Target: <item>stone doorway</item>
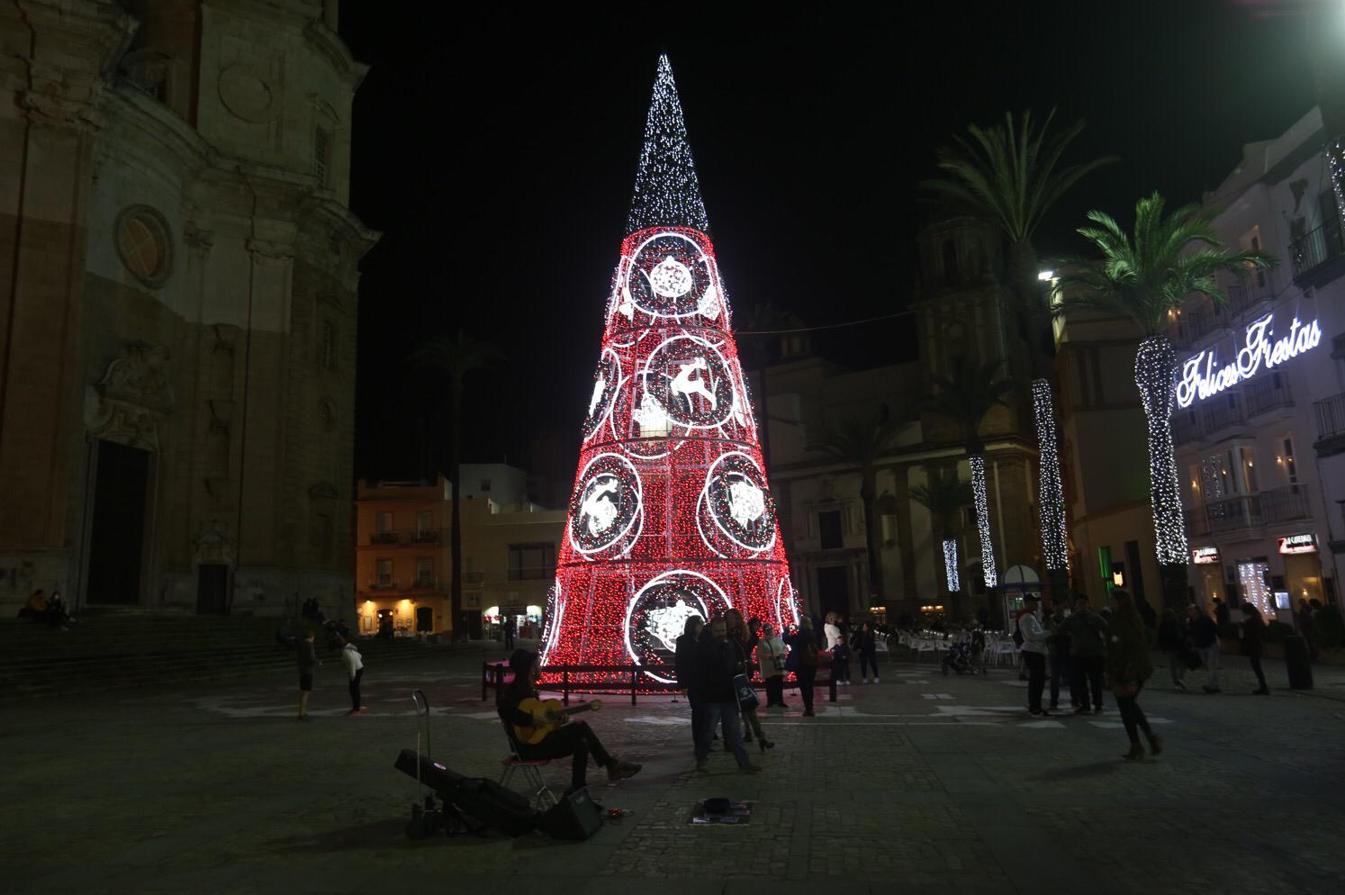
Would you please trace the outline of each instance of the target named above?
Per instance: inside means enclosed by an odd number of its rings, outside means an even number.
[[[96,442],[96,473],[87,582],[86,601],[93,604],[137,605],[141,602],[141,584],[149,484],[152,454],[148,451],[101,439]]]
[[[202,564],[198,566],[197,614],[223,615],[228,614],[228,566],[223,564]]]

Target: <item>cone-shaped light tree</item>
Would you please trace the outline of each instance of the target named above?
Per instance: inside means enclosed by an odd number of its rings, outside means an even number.
[[[1017,120],[1006,112],[1004,125],[986,127],[970,125],[967,136],[940,150],[936,161],[942,178],[923,182],[922,187],[954,208],[974,215],[998,228],[1008,242],[1007,286],[1013,299],[1019,330],[1029,349],[1032,409],[1039,450],[1039,516],[1042,551],[1053,593],[1065,591],[1068,581],[1068,543],[1052,385],[1043,344],[1048,339],[1049,313],[1038,277],[1038,256],[1034,243],[1035,234],[1047,212],[1078,180],[1115,159],[1107,157],[1080,164],[1061,165],[1061,156],[1084,127],[1082,120],[1062,129],[1051,130],[1054,111],[1038,124],[1027,111]]]
[[[581,451],[554,585],[546,609],[542,648],[543,665],[661,666],[671,661],[676,640],[690,615],[707,617],[730,608],[779,626],[797,622],[798,610],[730,320],[727,298],[716,261],[670,64],[660,56],[628,224],[607,308],[600,356],[582,426]],[[613,673],[571,673],[571,680],[599,684]],[[662,680],[670,673],[653,667],[649,676]]]
[[[1185,601],[1185,569],[1189,555],[1171,429],[1171,417],[1175,400],[1177,355],[1166,333],[1171,314],[1189,295],[1203,294],[1218,306],[1226,300],[1215,274],[1230,273],[1241,276],[1253,269],[1274,266],[1275,258],[1260,251],[1234,251],[1223,246],[1211,225],[1208,211],[1191,204],[1164,215],[1165,200],[1156,193],[1137,202],[1133,236],[1125,233],[1112,217],[1096,209],[1086,215],[1094,226],[1077,229],[1101,254],[1100,258],[1068,262],[1062,282],[1062,311],[1074,307],[1093,308],[1132,319],[1143,334],[1136,356],[1135,376],[1147,422],[1151,496],[1157,558],[1163,571],[1165,604],[1172,608]]]

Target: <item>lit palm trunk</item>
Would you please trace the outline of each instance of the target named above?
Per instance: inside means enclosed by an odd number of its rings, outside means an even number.
[[[983,582],[988,589],[997,586],[997,573],[989,519],[984,457],[978,454],[970,457],[971,480],[979,534]]]
[[[1034,424],[1039,447],[1039,516],[1042,551],[1047,570],[1051,572],[1065,572],[1069,568],[1066,523],[1052,388],[1049,379],[1039,378],[1032,382],[1032,393]]]
[[[1156,335],[1144,339],[1137,350],[1135,373],[1148,425],[1148,447],[1151,482],[1151,500],[1157,557],[1163,566],[1185,566],[1187,559],[1187,544],[1171,428],[1171,419],[1175,398],[1174,382],[1176,369],[1176,353],[1166,336]]]

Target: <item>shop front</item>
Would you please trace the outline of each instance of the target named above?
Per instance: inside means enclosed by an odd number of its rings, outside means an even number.
[[[425,635],[439,631],[444,617],[444,598],[365,597],[358,608],[359,632],[362,636],[409,637]]]
[[[482,612],[482,619],[484,626],[484,636],[490,639],[503,639],[506,626],[511,626],[517,639],[535,639],[540,636],[542,617],[542,607],[538,605],[514,606],[496,606],[489,607]]]
[[[1324,600],[1324,584],[1320,557],[1316,535],[1311,533],[1299,533],[1278,538],[1278,551],[1284,562],[1284,586],[1280,589],[1290,605],[1283,608],[1293,608],[1302,600]]]
[[[1196,579],[1195,588],[1197,603],[1207,609],[1212,607],[1214,598],[1227,599],[1224,570],[1218,548],[1213,546],[1199,546],[1191,549],[1191,563],[1195,570]]]

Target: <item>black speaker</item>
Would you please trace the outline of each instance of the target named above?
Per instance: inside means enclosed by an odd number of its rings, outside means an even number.
[[[538,820],[537,827],[553,838],[571,840],[586,840],[595,834],[602,825],[602,811],[590,797],[586,788],[580,788],[564,796],[559,804],[546,812]]]

